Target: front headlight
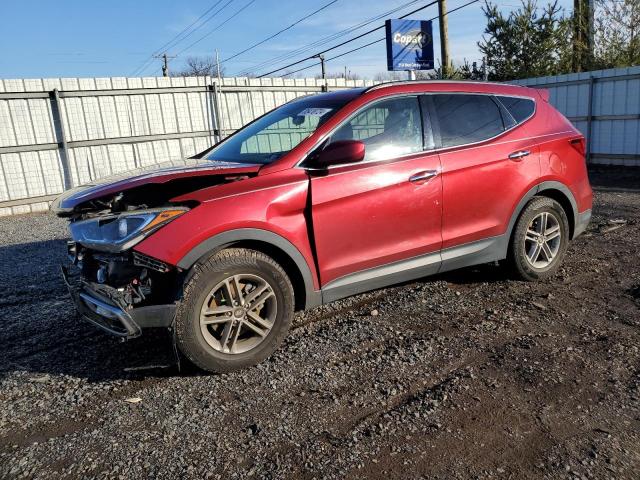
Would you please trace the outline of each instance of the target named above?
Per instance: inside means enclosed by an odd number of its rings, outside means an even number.
[[[139,242],[147,235],[174,219],[188,211],[185,207],[168,209],[151,210],[127,212],[117,215],[104,216],[71,223],[70,229],[73,240],[89,248],[114,252],[126,250]]]

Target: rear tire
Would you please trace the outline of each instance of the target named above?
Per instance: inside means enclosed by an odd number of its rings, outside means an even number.
[[[254,365],[265,359],[279,346],[289,330],[294,310],[294,292],[290,281],[281,266],[268,256],[253,250],[232,248],[220,251],[201,263],[195,265],[185,281],[183,298],[176,315],[176,336],[179,350],[195,365],[210,372],[228,372]]]
[[[508,262],[515,276],[520,279],[528,281],[544,280],[555,275],[563,260],[568,246],[570,230],[566,213],[560,204],[552,199],[545,197],[534,197],[525,207],[514,227],[508,254]]]

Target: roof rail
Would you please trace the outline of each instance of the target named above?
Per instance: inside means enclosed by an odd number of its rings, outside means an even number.
[[[432,80],[403,80],[384,82],[366,88],[363,93],[366,92],[383,88],[402,85],[419,84],[448,83],[477,84],[500,85],[506,85],[524,87],[521,85],[498,82],[493,82],[474,80],[448,80],[434,79]]]

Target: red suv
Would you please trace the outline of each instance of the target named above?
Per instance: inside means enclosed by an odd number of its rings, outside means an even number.
[[[199,367],[211,371],[228,371],[257,363],[273,352],[285,337],[294,312],[365,291],[470,265],[506,259],[521,280],[547,279],[559,269],[569,241],[585,230],[591,216],[592,194],[585,165],[584,138],[549,102],[546,91],[501,84],[429,81],[392,83],[298,98],[267,113],[208,150],[176,167],[65,193],[52,206],[58,215],[69,217],[73,241],[68,244],[73,266],[62,270],[80,314],[117,336],[136,337],[147,327],[170,327],[181,352]]]

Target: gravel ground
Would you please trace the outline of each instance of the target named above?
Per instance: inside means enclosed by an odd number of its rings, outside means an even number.
[[[160,331],[124,344],[77,320],[56,267],[64,258],[65,223],[47,214],[0,219],[0,461],[0,477],[193,478],[366,478],[637,478],[640,465],[640,193],[612,187],[596,194],[594,218],[588,232],[571,245],[564,267],[552,281],[532,284],[508,280],[503,270],[489,264],[355,297],[299,315],[285,345],[264,364],[235,374],[211,375],[175,369],[169,337]],[[637,176],[628,184],[640,186]]]

